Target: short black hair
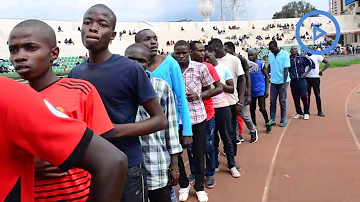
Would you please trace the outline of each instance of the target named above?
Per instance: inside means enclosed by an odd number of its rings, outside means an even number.
[[[248,51],[248,55],[252,55],[253,54],[254,55],[258,55],[258,51],[254,50],[255,49],[250,49],[252,50]]]
[[[136,43],[140,43],[142,39],[141,40],[142,34],[143,32],[148,31],[153,31],[150,29],[144,29],[140,30],[140,31],[136,33],[135,37],[135,41]]]
[[[272,40],[269,44],[269,46],[272,46],[273,45],[277,47],[278,46],[276,41],[274,40]]]
[[[223,47],[223,44],[221,40],[217,38],[215,38],[211,40],[208,44],[214,46],[215,45],[216,46]]]
[[[224,45],[229,47],[233,50],[235,50],[235,46],[233,42],[229,41],[227,42],[225,42]]]
[[[15,29],[24,28],[24,29],[31,28],[37,28],[39,31],[39,33],[35,33],[33,34],[38,34],[40,37],[45,38],[48,44],[47,45],[51,48],[55,48],[57,45],[56,35],[52,27],[51,27],[46,23],[42,21],[34,19],[30,19],[21,22],[14,27],[13,30]]]
[[[215,50],[213,46],[211,45],[205,45],[205,50],[209,52],[214,52]]]
[[[91,9],[96,7],[100,7],[103,8],[109,12],[110,23],[112,27],[113,32],[115,30],[117,18],[114,12],[107,6],[103,4],[96,4],[92,6],[85,12],[85,14]]]
[[[149,58],[148,59],[150,58],[150,52],[149,48],[148,48],[144,45],[140,43],[136,43],[132,44],[128,47],[127,48],[125,51],[125,57],[129,56],[127,55],[132,55],[140,50],[141,51],[145,51],[143,52],[147,53]]]
[[[190,44],[190,50],[195,50],[196,43],[197,44],[203,44],[199,41],[192,41]]]
[[[183,40],[180,40],[176,42],[174,46],[174,48],[178,47],[179,46],[185,46],[189,49],[190,49],[190,45],[187,41]]]

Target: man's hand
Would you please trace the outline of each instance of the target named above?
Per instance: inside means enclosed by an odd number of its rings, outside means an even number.
[[[241,114],[242,110],[242,108],[243,104],[237,103],[236,106],[236,112],[237,114]]]
[[[108,139],[110,139],[122,137],[123,135],[122,130],[123,132],[122,127],[123,124],[114,124],[113,122],[113,124],[116,129],[116,135],[113,136]],[[117,137],[114,137],[115,136]]]
[[[189,102],[194,102],[192,101],[198,100],[198,94],[197,94],[193,92],[187,92],[186,95],[186,97]]]
[[[319,73],[320,76],[323,76],[323,72],[321,70]]]
[[[265,92],[264,97],[264,98],[268,98],[269,97],[269,93],[267,92]]]
[[[306,72],[302,74],[301,77],[302,78],[306,78],[307,74]]]
[[[191,136],[183,136],[180,138],[180,142],[183,148],[187,148],[188,146],[192,144],[193,140]]]
[[[35,176],[40,177],[62,177],[68,175],[68,173],[63,171],[57,167],[56,167],[49,163],[41,160],[37,158],[36,157],[35,164]]]
[[[281,91],[282,92],[285,90],[286,84],[285,82],[282,86]]]
[[[250,104],[252,99],[250,94],[249,96],[248,94],[247,98],[246,102],[247,100],[247,104]]]
[[[169,181],[169,185],[172,186],[176,186],[179,182],[180,172],[178,167],[170,167],[168,174]]]

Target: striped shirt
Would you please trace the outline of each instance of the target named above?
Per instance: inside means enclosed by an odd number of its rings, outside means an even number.
[[[54,105],[58,110],[66,114],[70,117],[84,121],[95,133],[101,135],[105,138],[112,136],[115,132],[112,123],[109,118],[101,99],[95,87],[88,82],[83,80],[68,78],[62,78],[44,89],[40,91],[44,98]],[[87,171],[76,168],[68,170],[68,175],[63,177],[49,178],[51,177],[39,177],[35,178],[35,201],[73,201],[80,202],[87,201],[89,191],[91,175]]]
[[[165,187],[168,183],[168,168],[171,162],[170,155],[176,154],[182,152],[182,148],[179,139],[176,111],[176,107],[173,93],[166,81],[158,78],[154,78],[149,75],[150,80],[157,95],[157,99],[162,107],[168,121],[168,127],[164,130],[140,137],[140,141],[144,159],[144,163],[147,170],[147,180],[148,190],[156,190]],[[151,117],[141,105],[138,110],[136,121],[137,122],[143,121]]]

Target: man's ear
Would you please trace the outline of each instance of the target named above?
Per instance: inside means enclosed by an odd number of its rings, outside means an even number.
[[[117,32],[115,31],[113,31],[111,36],[111,40],[114,40],[116,36]]]
[[[60,51],[58,47],[56,47],[52,49],[51,52],[51,61],[50,62],[52,63],[58,58],[59,54]]]

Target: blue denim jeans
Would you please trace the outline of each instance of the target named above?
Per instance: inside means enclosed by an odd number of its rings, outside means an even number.
[[[174,187],[171,187],[171,191],[170,189],[171,193],[171,202],[177,202],[177,197],[175,192]]]
[[[286,110],[287,94],[287,90],[289,83],[283,84],[273,84],[272,82],[270,89],[270,115],[272,120],[275,121],[276,121],[276,117],[277,101],[278,96],[279,98],[280,105],[281,111],[281,123],[286,123]],[[283,91],[281,91],[283,85],[285,85],[285,87]]]
[[[214,117],[207,121],[206,120],[207,128],[206,147],[206,163],[205,176],[214,176],[215,172],[215,159],[214,140],[215,121],[215,117]],[[192,147],[193,146],[189,146],[188,149],[188,155],[189,163],[192,175],[195,175],[195,167],[193,162]]]

